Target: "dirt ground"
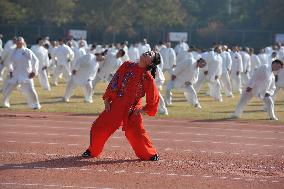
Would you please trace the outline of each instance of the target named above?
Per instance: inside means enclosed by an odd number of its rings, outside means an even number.
[[[89,134],[90,126],[96,117],[89,115],[75,115],[60,113],[10,112],[1,110],[0,115],[0,189],[23,188],[43,188],[116,188],[148,188],[163,189],[167,188],[224,189],[231,188],[249,189],[253,188],[258,189],[284,189],[284,125],[274,125],[267,123],[256,123],[232,120],[228,121],[203,121],[164,119],[144,117],[146,129],[159,153],[161,160],[157,162],[139,161],[132,150],[125,137],[123,131],[119,130],[112,136],[105,146],[103,153],[99,158],[84,159],[79,156],[87,147],[89,143]]]

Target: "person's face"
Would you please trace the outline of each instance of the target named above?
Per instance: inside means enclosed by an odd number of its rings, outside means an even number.
[[[206,62],[204,61],[199,61],[198,64],[199,69],[200,68],[204,68],[206,66]]]
[[[152,65],[152,56],[151,52],[147,52],[143,53],[140,57],[140,61],[146,66],[144,67]]]
[[[103,61],[103,57],[101,53],[97,53],[99,54],[95,54],[97,62],[98,61]]]
[[[24,44],[24,40],[22,39],[17,39],[16,42],[17,48],[22,48]]]
[[[275,72],[281,69],[281,64],[275,63],[273,63],[272,66],[272,71]]]

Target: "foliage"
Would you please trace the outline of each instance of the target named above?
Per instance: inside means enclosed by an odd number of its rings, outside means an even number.
[[[211,29],[212,25],[218,23],[215,29],[226,28],[243,28],[268,29],[273,28],[282,30],[284,26],[280,24],[280,18],[284,17],[284,1],[280,0],[185,0],[145,0],[141,1],[131,0],[34,0],[0,0],[0,19],[1,23],[16,24],[25,24],[58,25],[71,24],[85,26],[98,31],[105,31],[109,33],[115,33],[124,32],[130,35],[135,35],[135,28],[141,28],[147,31],[149,28],[156,29],[168,26],[190,28]]]

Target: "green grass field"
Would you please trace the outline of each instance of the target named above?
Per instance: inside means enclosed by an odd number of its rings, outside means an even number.
[[[58,86],[52,86],[52,90],[49,92],[42,90],[36,78],[36,87],[42,107],[40,110],[32,110],[32,111],[47,112],[67,112],[77,114],[85,114],[98,115],[103,109],[103,102],[101,97],[104,92],[107,85],[101,82],[96,87],[94,97],[93,96],[94,103],[90,104],[84,102],[84,98],[83,89],[79,88],[75,90],[73,95],[68,103],[62,101],[62,98],[65,92],[66,85],[62,79]],[[173,104],[168,108],[169,112],[169,116],[157,115],[162,118],[165,117],[182,119],[203,120],[223,120],[229,117],[234,110],[240,96],[236,94],[234,98],[223,97],[223,101],[222,103],[214,101],[213,98],[205,95],[206,87],[198,94],[202,109],[196,109],[187,103],[183,94],[183,91],[179,90],[173,90],[174,97]],[[246,106],[245,111],[240,120],[263,121],[273,123],[284,123],[284,92],[280,91],[277,96],[275,106],[276,114],[280,121],[271,121],[267,120],[267,113],[262,110],[263,101],[255,98]],[[24,97],[18,90],[14,90],[10,98],[11,108],[8,110],[15,111],[31,111],[28,107]],[[0,108],[0,112],[5,109]],[[2,99],[2,94],[0,94],[0,98]]]

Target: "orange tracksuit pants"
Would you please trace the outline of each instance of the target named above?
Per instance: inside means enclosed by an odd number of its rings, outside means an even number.
[[[121,107],[125,107],[125,102],[121,101],[114,101],[111,105],[111,109],[109,112],[103,111],[100,115],[94,122],[91,129],[90,134],[90,144],[89,149],[92,157],[97,157],[102,152],[104,145],[108,139],[121,125],[123,122],[123,129],[125,132],[125,136],[135,152],[136,156],[142,160],[148,160],[157,153],[156,149],[154,148],[150,139],[144,128],[143,123],[142,116],[141,114],[137,115],[133,114],[129,115],[129,108],[124,109]]]

